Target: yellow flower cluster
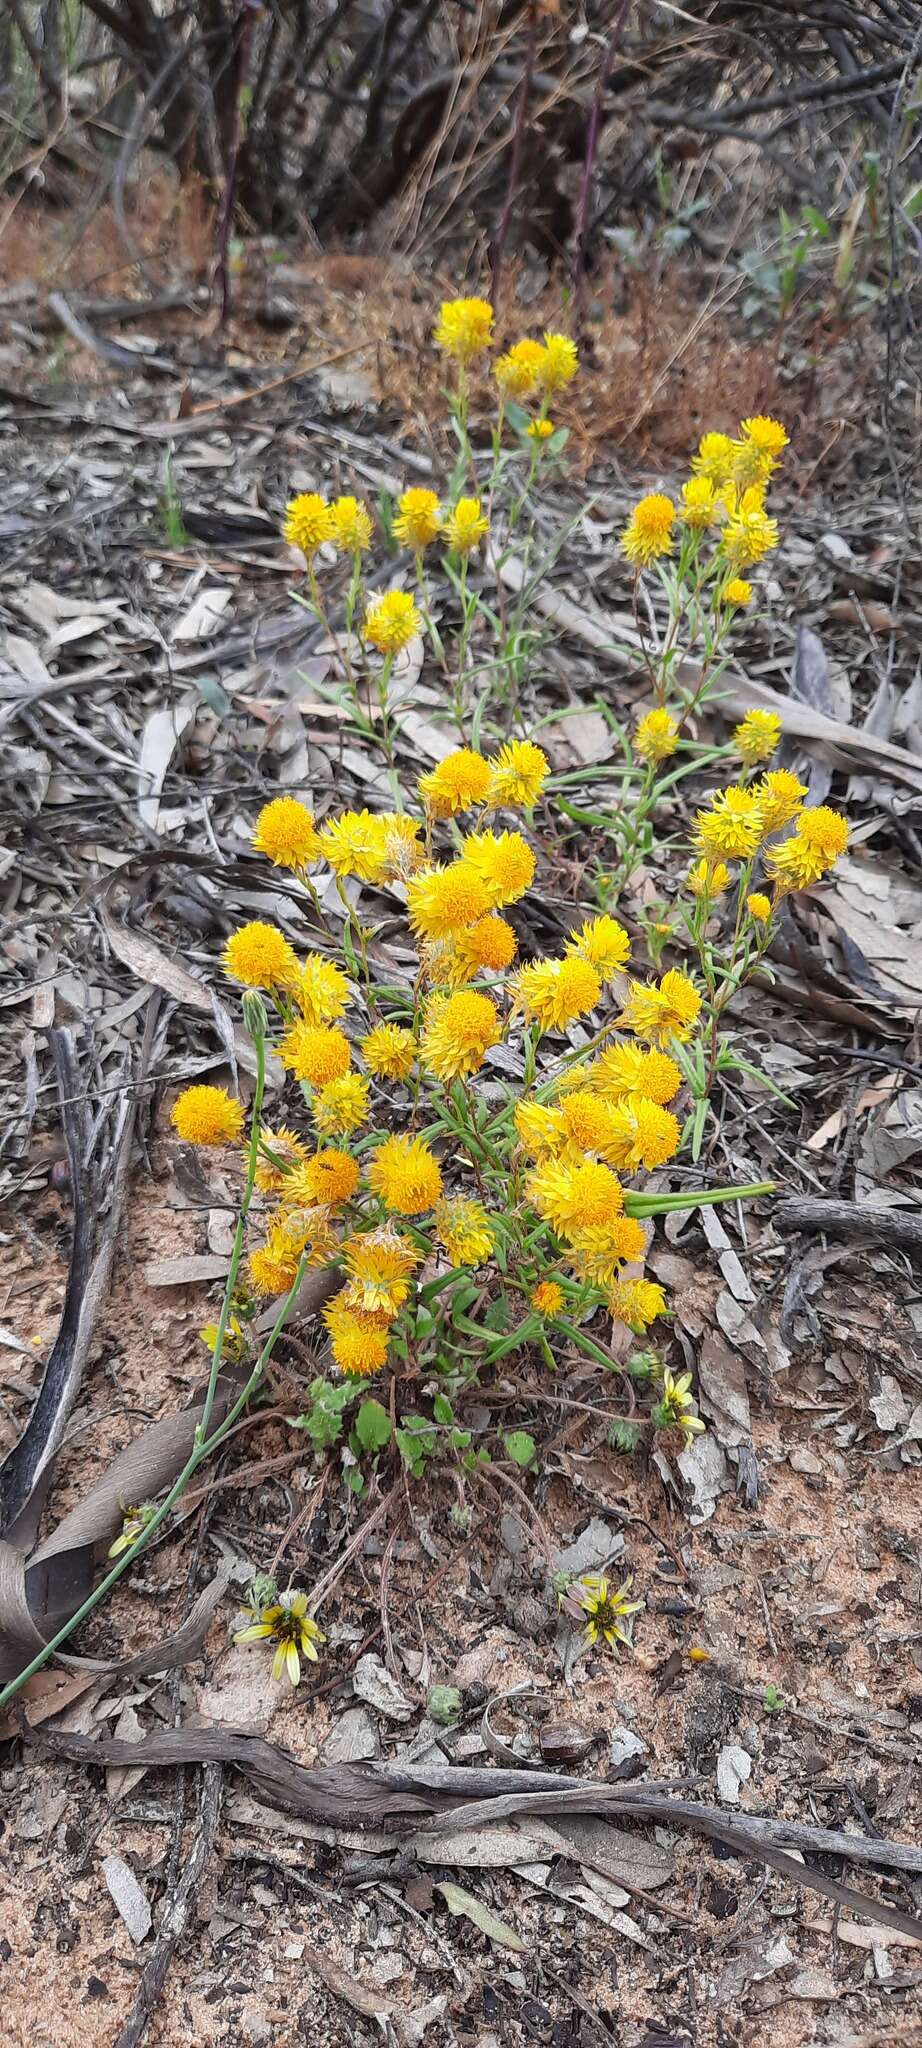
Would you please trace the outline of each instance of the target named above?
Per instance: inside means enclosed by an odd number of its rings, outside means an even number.
[[[765,509],[765,493],[789,438],[781,423],[763,415],[742,420],[737,439],[715,431],[704,434],[692,463],[692,476],[682,484],[678,503],[662,492],[646,494],[635,506],[621,535],[622,550],[637,571],[676,552],[676,527],[680,530],[683,560],[689,549],[697,551],[709,530],[716,534],[716,544],[704,571],[713,581],[714,606],[719,609],[744,607],[751,599],[752,587],[738,572],[757,563],[778,544],[778,526]]]
[[[805,786],[788,770],[770,770],[748,786],[732,785],[718,791],[696,818],[696,842],[701,858],[688,877],[692,893],[699,897],[716,897],[728,884],[727,860],[742,862],[748,874],[757,857],[761,857],[766,876],[774,885],[775,903],[784,895],[810,886],[828,873],[849,843],[847,820],[828,806],[804,807]],[[749,763],[765,758],[765,749],[774,748],[781,726],[773,713],[750,712],[734,734],[737,749]],[[756,923],[767,924],[772,907],[764,892],[757,890],[746,898],[749,913]],[[793,824],[794,830],[780,842],[775,836]]]

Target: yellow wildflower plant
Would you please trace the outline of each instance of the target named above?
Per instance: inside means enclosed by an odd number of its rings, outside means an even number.
[[[281,797],[272,800],[260,811],[251,841],[254,851],[264,854],[273,864],[297,874],[302,873],[320,858],[321,847],[312,811],[294,797]]]
[[[328,1081],[316,1089],[310,1110],[317,1130],[324,1137],[349,1135],[368,1121],[370,1092],[367,1078],[353,1071],[349,1071]]]
[[[460,364],[464,365],[491,344],[494,314],[489,301],[476,297],[467,297],[444,302],[441,307],[439,318],[434,334],[436,345]]]
[[[527,438],[539,443],[550,439],[555,431],[554,421],[546,417],[531,421],[526,430]]]
[[[317,953],[308,953],[301,962],[291,986],[301,1017],[309,1024],[327,1024],[335,1022],[343,1013],[351,1001],[350,984],[336,963]]]
[[[204,1147],[218,1147],[238,1141],[243,1129],[245,1113],[243,1104],[235,1099],[222,1087],[200,1084],[185,1089],[176,1100],[171,1111],[171,1122],[179,1138],[185,1142]]]
[[[504,746],[490,764],[489,799],[493,806],[525,807],[530,808],[538,801],[550,771],[550,765],[544,752],[531,741],[512,741]]]
[[[772,757],[781,739],[782,728],[780,716],[772,711],[755,708],[749,712],[733,731],[733,745],[747,766],[755,766]]]
[[[621,545],[629,561],[638,569],[644,568],[654,561],[671,554],[674,544],[673,530],[676,518],[676,509],[672,500],[662,492],[645,495],[634,508],[629,521],[621,535]]]
[[[308,1611],[307,1595],[288,1590],[277,1601],[263,1609],[258,1620],[251,1622],[236,1632],[234,1640],[242,1645],[263,1641],[275,1644],[271,1676],[276,1683],[287,1677],[293,1688],[299,1684],[301,1677],[301,1658],[313,1663],[318,1660],[318,1645],[325,1641],[325,1636]]]
[[[559,332],[546,331],[537,368],[536,382],[540,390],[550,396],[566,388],[576,377],[579,367],[579,359],[577,347],[569,337]]]
[[[299,964],[293,947],[277,927],[256,919],[232,933],[225,946],[223,958],[225,971],[230,978],[248,987],[269,990],[291,987],[299,980]]]
[[[479,882],[485,895],[485,909],[501,909],[517,901],[526,894],[534,878],[536,863],[534,853],[518,832],[510,831],[497,834],[489,831],[468,835],[463,842],[462,864],[469,875],[473,874]]]
[[[444,820],[486,803],[491,789],[492,766],[484,757],[468,749],[458,749],[450,753],[434,768],[419,779],[418,788],[427,812],[434,820]]]
[[[565,1305],[566,1298],[563,1289],[555,1280],[544,1280],[536,1285],[529,1295],[530,1306],[540,1317],[552,1320],[559,1316]]]
[[[418,1047],[411,1030],[392,1022],[385,1022],[374,1027],[361,1042],[361,1053],[368,1072],[374,1076],[394,1081],[405,1081],[411,1072],[417,1056]]]
[[[386,657],[393,657],[421,634],[423,623],[422,616],[411,593],[397,589],[369,597],[362,631],[364,640]]]
[[[386,1211],[405,1216],[416,1216],[433,1208],[442,1194],[442,1173],[437,1159],[423,1139],[401,1135],[387,1137],[372,1155],[368,1171],[369,1184],[381,1198]]]
[[[679,739],[679,722],[664,707],[657,707],[644,715],[638,723],[633,739],[633,749],[641,759],[650,764],[660,763],[674,753]]]
[[[456,1198],[439,1203],[433,1214],[433,1225],[438,1242],[448,1255],[453,1265],[460,1266],[479,1265],[492,1256],[495,1246],[495,1235],[488,1216],[481,1203],[473,1199]]]
[[[420,553],[437,539],[441,529],[442,510],[438,495],[429,488],[410,487],[401,494],[398,501],[398,514],[393,524],[394,535],[400,544],[414,553]]]
[[[629,1575],[618,1588],[614,1589],[605,1575],[587,1574],[578,1582],[575,1591],[585,1618],[586,1643],[592,1647],[603,1643],[614,1652],[620,1645],[630,1648],[632,1644],[631,1617],[642,1608],[643,1601],[629,1599],[633,1579]]]
[[[479,544],[489,531],[489,519],[483,512],[480,498],[475,496],[460,497],[443,521],[442,530],[449,547],[453,552],[463,557],[469,555]]]
[[[497,360],[493,373],[503,397],[520,401],[528,397],[537,389],[539,368],[544,364],[545,352],[541,344],[531,339],[525,338],[516,343]]]
[[[330,507],[320,495],[315,493],[304,493],[293,498],[287,505],[283,530],[284,538],[289,545],[299,550],[310,563],[321,546],[332,538],[332,520]]]
[[[363,553],[370,548],[373,534],[373,523],[366,506],[353,496],[345,495],[336,499],[330,509],[330,539],[339,552],[354,555]]]
[[[489,1049],[499,1041],[501,1034],[500,1018],[496,1006],[487,995],[463,988],[451,996],[433,996],[426,1009],[420,1047],[421,1064],[442,1081],[449,1081],[477,1072],[482,1065]]]

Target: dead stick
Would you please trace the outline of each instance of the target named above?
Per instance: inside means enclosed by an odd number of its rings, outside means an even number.
[[[215,1838],[222,1800],[223,1770],[220,1764],[207,1764],[203,1773],[198,1832],[175,1891],[166,1904],[155,1950],[143,1970],[132,2010],[114,2042],[114,2048],[138,2048],[160,1998],[174,1954],[185,1932],[190,1913],[209,1862]]]
[[[816,1198],[793,1198],[780,1204],[772,1214],[776,1229],[786,1232],[804,1231],[812,1233],[827,1232],[833,1235],[870,1237],[882,1243],[922,1253],[922,1217],[902,1212]]]

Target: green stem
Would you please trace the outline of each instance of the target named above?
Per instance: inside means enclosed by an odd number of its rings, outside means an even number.
[[[261,1113],[265,1086],[266,1053],[263,1032],[255,1034],[257,1068],[255,1089],[251,1115],[251,1127],[246,1180],[238,1218],[228,1274],[218,1324],[201,1420],[196,1431],[196,1441],[205,1439],[213,1407],[228,1323],[243,1249],[246,1223],[254,1189],[260,1146]]]

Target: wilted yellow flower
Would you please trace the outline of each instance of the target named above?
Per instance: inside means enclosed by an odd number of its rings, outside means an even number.
[[[725,525],[721,539],[721,546],[725,556],[735,569],[741,569],[757,563],[778,545],[778,523],[766,514],[758,486],[744,491],[737,507]]]
[[[654,708],[639,721],[632,743],[634,752],[649,763],[656,763],[669,757],[676,749],[679,737],[678,723],[665,708]]]
[[[540,748],[529,740],[518,740],[505,744],[490,765],[490,800],[496,806],[504,805],[530,807],[536,803],[550,771],[550,765],[546,756]]]
[[[723,602],[733,607],[746,607],[750,602],[754,593],[754,586],[744,578],[733,577],[725,586],[722,593]]]
[[[696,530],[703,530],[717,522],[719,511],[719,502],[713,481],[708,476],[698,474],[683,485],[680,516],[684,524]]]
[[[552,1320],[559,1315],[565,1304],[565,1294],[560,1285],[554,1281],[545,1280],[538,1283],[529,1296],[530,1305],[535,1312],[544,1318]]]
[[[567,955],[576,955],[589,962],[603,983],[611,981],[623,968],[630,954],[630,941],[627,931],[617,920],[606,913],[585,922],[579,931],[572,932],[566,946]]]
[[[529,890],[534,877],[536,863],[534,853],[522,836],[515,831],[498,833],[486,832],[468,835],[463,842],[463,865],[474,872],[481,882],[486,894],[485,909],[499,909],[518,900]]]
[[[247,1264],[249,1281],[255,1293],[264,1297],[275,1297],[288,1292],[293,1285],[296,1278],[300,1261],[300,1252],[282,1232],[274,1231],[265,1245],[254,1249],[249,1255]]]
[[[781,738],[782,726],[780,717],[770,710],[751,709],[733,732],[734,746],[748,766],[753,766],[769,758],[775,752]]]
[[[637,1093],[623,1098],[611,1106],[610,1112],[613,1126],[612,1163],[618,1167],[635,1169],[641,1167],[651,1170],[668,1162],[679,1149],[681,1130],[677,1118],[668,1110]]]
[[[370,1311],[350,1307],[346,1298],[347,1290],[343,1288],[323,1309],[323,1318],[330,1335],[333,1359],[343,1373],[364,1377],[371,1376],[382,1368],[386,1361],[389,1339],[388,1319]]]
[[[673,546],[672,531],[676,516],[675,507],[671,499],[660,492],[646,495],[634,508],[628,524],[621,533],[621,544],[629,560],[637,567],[647,566],[651,561],[669,554]]]
[[[419,842],[419,835],[422,829],[421,821],[412,818],[402,812],[379,813],[378,823],[383,845],[381,879],[407,881],[417,868],[423,857],[423,850]]]
[[[394,655],[422,632],[423,623],[422,616],[410,592],[395,589],[369,597],[362,631],[363,639],[386,656]]]
[[[299,1079],[319,1089],[348,1072],[351,1062],[351,1051],[348,1040],[340,1030],[324,1026],[312,1026],[300,1019],[292,1024],[279,1043],[278,1052],[283,1065]]]
[[[578,348],[568,336],[546,330],[540,360],[537,367],[537,384],[544,393],[552,394],[568,386],[576,376],[579,366]]]
[[[466,555],[474,549],[489,530],[489,520],[482,512],[481,501],[478,497],[461,497],[443,521],[442,529],[450,549],[461,555]]]
[[[679,970],[669,970],[658,984],[642,984],[632,981],[629,986],[629,999],[618,1022],[655,1045],[664,1045],[673,1037],[681,1043],[690,1037],[700,1010],[700,998],[691,980]]]
[[[394,535],[401,544],[415,553],[419,553],[437,537],[441,524],[441,507],[437,494],[429,489],[413,487],[404,491],[398,500],[398,514],[393,523]]]
[[[346,1135],[367,1121],[369,1112],[369,1084],[363,1076],[350,1071],[328,1082],[316,1092],[312,1105],[312,1115],[318,1131],[325,1136]]]
[[[738,786],[730,786],[714,794],[710,809],[697,812],[695,838],[697,846],[706,857],[722,857],[747,860],[755,853],[763,835],[763,820],[758,796],[755,791]]]
[[[319,858],[320,846],[312,812],[296,798],[286,796],[273,799],[259,811],[251,843],[255,851],[265,854],[273,864],[297,873]]]
[[[410,1072],[416,1057],[417,1047],[411,1031],[393,1023],[384,1023],[373,1028],[361,1042],[362,1055],[371,1074],[392,1080],[404,1080]]]
[[[785,770],[772,770],[763,775],[750,789],[758,802],[763,836],[767,836],[785,826],[799,815],[803,797],[808,793],[806,788],[792,772]]]
[[[521,1099],[516,1105],[513,1116],[516,1131],[522,1147],[530,1157],[537,1158],[548,1152],[557,1152],[561,1146],[562,1128],[557,1112],[540,1103]]]
[[[593,1068],[593,1086],[599,1091],[616,1099],[625,1095],[640,1094],[650,1101],[662,1105],[669,1103],[678,1092],[682,1084],[681,1070],[673,1059],[658,1049],[627,1043],[610,1047],[600,1055]]]
[[[605,1223],[585,1228],[572,1235],[569,1241],[571,1259],[578,1277],[597,1286],[607,1288],[612,1284],[623,1264],[642,1262],[646,1249],[646,1238],[643,1226],[638,1219],[622,1215],[609,1218]]]
[[[490,344],[492,337],[493,309],[489,302],[474,296],[445,302],[441,305],[439,321],[434,332],[435,343],[462,364],[466,364],[472,357]]]
[[[287,504],[282,536],[288,544],[297,548],[310,560],[321,546],[332,537],[332,524],[330,508],[322,497],[315,493],[299,494]]]
[[[454,1266],[478,1265],[491,1256],[495,1242],[494,1233],[486,1212],[478,1201],[457,1198],[441,1202],[434,1212],[433,1222],[438,1241],[446,1251]]]
[[[347,980],[335,963],[315,951],[305,955],[295,986],[294,991],[304,1021],[311,1024],[325,1024],[333,1022],[340,1016],[351,1000],[351,993]]]
[[[353,876],[362,881],[377,881],[383,878],[386,855],[387,830],[381,818],[365,809],[359,812],[345,812],[324,824],[319,836],[322,855],[337,876]]]
[[[686,1373],[675,1378],[667,1367],[664,1372],[661,1398],[652,1412],[652,1418],[659,1428],[676,1428],[690,1438],[704,1432],[705,1424],[693,1411],[693,1398],[690,1392],[691,1384],[691,1373]]]
[[[552,437],[555,431],[554,421],[546,417],[536,419],[530,423],[526,430],[527,437],[535,441],[540,442],[547,440]]]
[[[284,1190],[286,1208],[292,1210],[322,1206],[335,1208],[349,1200],[358,1186],[360,1175],[359,1166],[349,1153],[333,1148],[324,1148],[293,1169],[287,1179]]]
[[[733,442],[728,435],[717,432],[708,432],[701,438],[698,451],[692,462],[692,468],[696,475],[706,478],[715,486],[720,487],[730,479],[733,459]]]
[[[483,756],[463,747],[447,755],[436,767],[419,778],[418,788],[426,809],[433,818],[443,820],[485,802],[491,785],[491,765]]]
[[[238,1140],[244,1125],[244,1107],[223,1088],[209,1085],[195,1085],[184,1090],[173,1105],[170,1120],[180,1139],[189,1143],[202,1146],[221,1146]]]
[[[586,1639],[591,1646],[603,1641],[615,1652],[619,1643],[631,1648],[631,1632],[625,1626],[631,1615],[640,1609],[642,1602],[628,1600],[633,1578],[628,1577],[617,1590],[612,1590],[606,1577],[590,1573],[580,1580],[575,1591],[586,1616]]]
[[[273,1193],[283,1189],[289,1170],[307,1157],[307,1146],[298,1134],[286,1126],[272,1127],[262,1125],[260,1129],[260,1150],[255,1175],[255,1187],[262,1192]]]
[[[559,960],[540,960],[522,967],[512,979],[511,985],[515,1000],[524,1010],[528,1018],[536,1022],[542,1031],[560,1030],[576,1019],[592,1011],[601,998],[601,982],[595,969],[580,955],[573,954]]]
[[[539,366],[543,363],[544,351],[539,342],[526,338],[515,344],[499,358],[494,367],[494,375],[504,397],[520,400],[530,395],[536,389]]]
[[[484,916],[490,907],[490,896],[481,877],[465,857],[444,868],[425,869],[411,879],[407,886],[407,901],[409,920],[413,930],[433,940],[449,936],[475,923]]]
[[[541,1160],[528,1176],[526,1183],[527,1198],[538,1213],[559,1235],[568,1238],[590,1227],[607,1223],[623,1210],[623,1190],[614,1173],[604,1164],[590,1160],[577,1164],[546,1158]]]
[[[608,1306],[614,1319],[623,1322],[636,1331],[644,1329],[665,1311],[666,1303],[664,1291],[659,1284],[645,1279],[616,1282],[607,1295]]]
[[[387,1137],[371,1156],[368,1172],[370,1185],[389,1211],[410,1216],[423,1213],[434,1206],[442,1193],[442,1176],[438,1162],[423,1140],[402,1135]]]
[[[291,944],[277,927],[254,919],[230,935],[224,950],[223,961],[226,973],[232,978],[246,986],[268,990],[293,986],[299,979],[299,964]]]
[[[370,546],[373,532],[373,523],[366,506],[358,501],[354,496],[346,495],[338,498],[330,508],[331,536],[334,545],[342,552],[354,555],[367,550]]]
[[[691,894],[697,899],[705,899],[714,900],[724,893],[731,880],[730,871],[722,861],[713,861],[706,858],[702,858],[691,867],[687,880],[687,885]]]
[[[471,990],[463,989],[451,996],[433,998],[428,1005],[419,1053],[423,1065],[440,1079],[446,1081],[475,1072],[481,1067],[487,1051],[501,1036],[499,1016],[495,1004],[485,995]]]
[[[760,892],[753,892],[746,897],[746,907],[751,917],[758,923],[767,922],[771,915],[771,901],[766,895]]]
[[[297,1686],[301,1676],[301,1655],[314,1663],[318,1657],[317,1645],[326,1639],[318,1625],[309,1615],[307,1598],[304,1594],[288,1592],[280,1596],[279,1600],[261,1611],[260,1619],[237,1631],[233,1640],[239,1643],[250,1643],[261,1639],[273,1641],[276,1645],[271,1677],[278,1683],[286,1675],[293,1686]]]
[[[408,1297],[412,1276],[420,1258],[412,1242],[387,1225],[378,1229],[350,1239],[343,1248],[342,1263],[348,1279],[343,1294],[347,1306],[373,1312],[393,1320]]]
[[[477,973],[486,972],[501,973],[511,962],[517,949],[516,934],[508,922],[498,915],[490,914],[455,936],[444,966],[444,978],[452,986],[472,980]]]

